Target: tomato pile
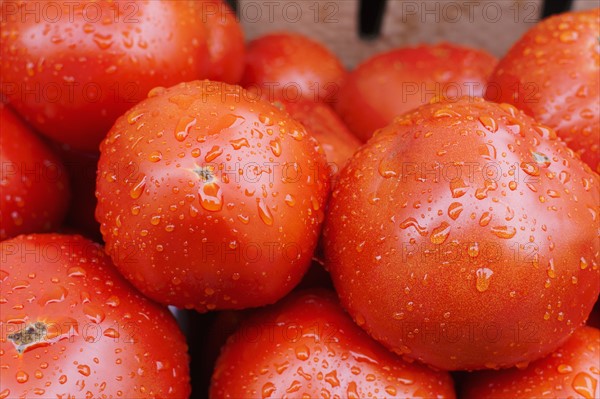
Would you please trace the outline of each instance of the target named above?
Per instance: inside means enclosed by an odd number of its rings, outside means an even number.
[[[485,51],[448,43],[400,48],[378,54],[349,71],[326,46],[299,34],[277,32],[246,42],[235,13],[220,1],[52,2],[57,18],[37,19],[33,1],[2,2],[0,64],[2,99],[0,106],[0,399],[15,398],[420,398],[600,398],[600,309],[594,309],[600,290],[600,8],[549,17],[534,26],[499,60]]]

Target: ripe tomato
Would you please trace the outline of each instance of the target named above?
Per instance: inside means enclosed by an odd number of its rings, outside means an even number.
[[[65,215],[69,201],[70,191],[66,170],[60,160],[30,129],[27,125],[20,120],[7,108],[0,104],[0,124],[1,128],[0,141],[0,186],[1,190],[0,201],[0,241],[24,233],[43,232],[58,228]]]
[[[596,8],[590,10],[563,14],[549,18],[536,25],[517,41],[497,66],[490,80],[486,96],[489,100],[507,102],[515,105],[541,122],[555,129],[558,135],[588,163],[596,172],[600,173],[600,58],[598,39],[600,32],[600,9]]]
[[[339,100],[335,108],[350,129],[363,141],[369,140],[374,131],[387,125],[397,116],[429,102],[431,99],[444,97],[456,100],[463,95],[482,96],[485,91],[486,82],[497,62],[495,57],[484,51],[447,43],[434,45],[422,45],[415,47],[398,48],[375,56],[362,63],[351,73],[340,91]]]
[[[240,87],[209,81],[195,81],[167,89],[159,88],[118,120],[102,144],[97,183],[98,206],[96,213],[109,254],[121,272],[143,292],[159,302],[202,311],[217,309],[236,309],[272,303],[285,295],[298,283],[310,264],[320,231],[329,184],[325,157],[315,140],[307,134],[303,126],[273,105],[252,99],[250,94]]]
[[[187,398],[190,394],[188,362],[185,341],[170,313],[143,297],[119,275],[100,246],[79,236],[48,234],[21,236],[0,243],[1,266],[0,273],[1,298],[0,303],[0,360],[1,398],[32,397],[55,398],[60,397]]]
[[[398,397],[455,398],[452,380],[447,373],[433,370],[417,363],[406,362],[387,351],[356,326],[339,305],[333,294],[326,291],[316,290],[297,293],[243,321],[240,327],[223,348],[212,378],[210,397],[214,399],[250,397],[339,398]]]
[[[244,68],[244,63],[236,60],[243,59],[245,51],[244,35],[240,25],[235,14],[227,5],[223,0],[205,0],[204,13],[204,21],[206,25],[207,39],[208,48],[210,59],[210,65],[207,77],[209,80],[221,81],[232,84],[236,84],[240,81]]]
[[[246,50],[245,67],[241,85],[252,90],[260,93],[263,98],[271,102],[280,99],[293,102],[302,99],[313,101],[321,101],[331,103],[337,101],[339,89],[346,75],[346,71],[338,58],[322,44],[299,34],[289,33],[276,33],[257,38],[249,43]]]
[[[558,398],[578,398],[591,399],[600,398],[600,330],[589,327],[582,327],[576,331],[570,339],[561,347],[550,355],[534,362],[524,369],[514,369],[499,371],[491,371],[476,373],[467,377],[464,384],[463,399],[483,399],[487,398],[502,399],[535,398],[549,397]]]
[[[208,76],[212,57],[215,64],[219,65],[218,37],[229,38],[228,29],[224,24],[222,33],[208,37],[203,21],[212,18],[207,13],[210,5],[202,1],[151,1],[147,0],[119,2],[101,0],[92,3],[63,1],[55,2],[8,1],[3,4],[2,33],[0,37],[0,72],[3,78],[1,90],[7,97],[14,108],[42,133],[60,142],[69,144],[76,149],[98,152],[98,145],[119,115],[144,98],[149,90],[158,85],[169,85]]]
[[[540,125],[511,105],[490,103],[480,99],[464,98],[460,101],[435,103],[398,117],[358,151],[341,174],[332,195],[323,238],[326,262],[342,302],[360,326],[392,350],[440,368],[450,370],[510,367],[518,363],[532,361],[554,350],[587,318],[600,291],[598,224],[600,212],[599,179],[548,127]]]
[[[348,129],[329,105],[310,101],[301,101],[283,102],[284,109],[296,120],[302,123],[313,136],[318,140],[326,155],[332,177],[336,175],[344,166],[361,144],[361,143]]]

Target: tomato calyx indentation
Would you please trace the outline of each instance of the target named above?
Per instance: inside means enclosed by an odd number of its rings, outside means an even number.
[[[47,327],[45,323],[38,321],[28,325],[21,330],[12,334],[10,334],[6,337],[12,342],[16,349],[19,354],[21,354],[26,351],[30,347],[36,345],[44,341],[47,334]]]
[[[192,170],[199,178],[201,182],[205,183],[209,183],[213,181],[214,177],[213,168],[209,166],[204,166],[195,165],[193,169]]]

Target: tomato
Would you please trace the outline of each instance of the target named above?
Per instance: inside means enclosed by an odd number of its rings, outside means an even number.
[[[324,207],[329,188],[328,172],[324,154],[302,125],[271,104],[255,100],[250,93],[240,87],[209,81],[194,81],[166,89],[160,88],[118,120],[102,144],[97,181],[97,197],[99,201],[96,214],[109,253],[122,273],[144,293],[159,302],[197,310],[236,309],[264,305],[280,299],[298,283],[310,264],[324,217]]]
[[[60,397],[187,398],[190,394],[188,362],[185,341],[170,313],[143,297],[117,273],[109,258],[100,246],[79,236],[43,234],[17,237],[0,243],[2,299],[0,303],[0,355],[2,360],[0,397]]]
[[[235,50],[220,53],[218,46],[219,38],[230,38],[229,22],[209,36],[203,21],[214,17],[209,11],[214,4],[201,1],[138,1],[118,2],[104,1],[89,2],[52,2],[8,1],[3,3],[2,34],[0,38],[0,72],[3,78],[1,89],[16,110],[42,133],[55,140],[81,150],[98,151],[98,145],[119,115],[144,98],[149,90],[158,85],[168,85],[209,76],[211,63],[221,65],[221,55],[232,55]],[[225,70],[215,74],[228,75]]]
[[[232,84],[238,83],[242,76],[244,68],[244,63],[236,60],[243,59],[245,51],[244,35],[240,25],[235,14],[227,5],[223,0],[212,0],[210,1],[205,1],[204,12],[207,35],[207,41],[210,60],[210,66],[207,78],[211,80],[221,81]]]
[[[302,123],[307,129],[320,143],[326,155],[332,175],[335,176],[344,166],[361,144],[361,143],[348,129],[329,105],[322,103],[317,103],[310,101],[301,101],[283,102],[284,109],[296,120]]]
[[[0,199],[0,241],[23,233],[42,232],[53,230],[59,227],[66,213],[70,195],[69,183],[66,171],[61,161],[44,142],[39,139],[25,123],[20,120],[7,108],[0,104],[0,125],[2,129],[0,136],[0,162],[1,166],[0,181],[1,194]]]
[[[333,294],[323,290],[316,290],[297,293],[243,321],[240,327],[223,348],[212,378],[210,397],[214,399],[225,398],[257,397],[332,398],[402,397],[455,398],[452,380],[447,373],[433,370],[417,363],[409,363],[387,351],[356,326],[339,305]]]
[[[245,67],[242,79],[241,85],[261,94],[262,98],[272,102],[278,99],[282,99],[286,101],[297,101],[301,99],[332,103],[338,100],[338,92],[346,75],[346,71],[338,58],[322,44],[302,35],[293,33],[274,33],[255,39],[249,43],[246,50]]]
[[[550,355],[531,364],[525,369],[514,369],[499,371],[492,371],[476,373],[468,377],[465,384],[463,399],[484,399],[488,398],[501,399],[534,398],[550,397],[559,398],[579,398],[592,399],[600,397],[600,370],[600,330],[589,327],[582,327],[576,331],[566,343]]]
[[[513,46],[497,66],[490,80],[486,96],[489,100],[507,102],[513,104],[541,122],[555,129],[558,135],[590,165],[596,172],[600,173],[600,80],[600,57],[597,39],[600,35],[600,9],[596,8],[586,11],[566,13],[546,19],[533,27],[519,40]]]
[[[508,367],[534,360],[556,349],[587,318],[600,291],[599,253],[600,180],[549,128],[539,124],[509,104],[496,104],[466,97],[456,102],[440,102],[423,106],[398,118],[378,133],[356,153],[342,172],[332,194],[323,237],[326,264],[342,302],[358,324],[390,349],[442,369],[452,370]]]
[[[375,56],[360,64],[348,77],[339,94],[339,102],[334,106],[352,132],[363,141],[368,140],[376,130],[390,124],[395,117],[428,102],[432,99],[444,97],[456,100],[463,95],[482,96],[485,91],[486,83],[497,62],[496,58],[485,51],[446,43],[434,45],[423,44],[416,47],[398,48]]]

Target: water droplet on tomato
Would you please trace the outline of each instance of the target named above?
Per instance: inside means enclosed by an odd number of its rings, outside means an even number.
[[[223,149],[218,146],[213,146],[210,151],[209,150],[205,156],[205,161],[207,162],[211,162],[217,158],[223,153]]]
[[[201,206],[205,209],[213,212],[222,210],[223,204],[223,193],[221,187],[215,182],[210,182],[204,184],[198,191],[200,199]]]
[[[105,318],[105,312],[98,306],[90,303],[86,303],[83,307],[83,311],[87,318],[91,320],[94,323],[98,324],[102,322]]]
[[[491,230],[494,234],[500,238],[506,239],[510,239],[516,235],[516,228],[515,228],[511,226],[493,226]]]
[[[196,118],[188,116],[182,116],[177,123],[174,133],[176,140],[180,142],[184,141],[188,137],[190,129],[194,126],[197,122]]]
[[[146,176],[142,175],[140,179],[138,181],[133,187],[130,191],[130,196],[132,199],[136,199],[140,197],[144,190],[146,186]]]
[[[488,268],[480,268],[476,270],[476,289],[480,292],[484,292],[488,290],[490,284],[490,280],[493,274],[492,270]]]
[[[427,236],[429,232],[427,228],[423,226],[421,226],[415,218],[411,217],[410,217],[401,222],[399,226],[399,227],[403,229],[407,229],[408,227],[412,227],[422,236]]]
[[[21,370],[19,370],[16,374],[16,381],[19,383],[26,383],[29,379],[29,375],[25,372]]]
[[[451,228],[449,224],[446,222],[442,222],[439,226],[433,229],[430,239],[433,244],[435,244],[439,245],[444,243],[448,237],[450,233]]]
[[[581,395],[586,399],[593,399],[599,397],[598,386],[598,380],[585,372],[579,372],[575,377],[572,382],[572,387],[574,391]]]
[[[263,200],[262,198],[258,198],[257,201],[257,205],[258,211],[260,218],[265,224],[270,226],[273,225],[274,220],[272,214],[270,210]]]
[[[276,139],[272,140],[269,142],[270,148],[274,156],[278,157],[280,156],[282,152],[282,148],[280,139],[278,138],[274,138]]]

